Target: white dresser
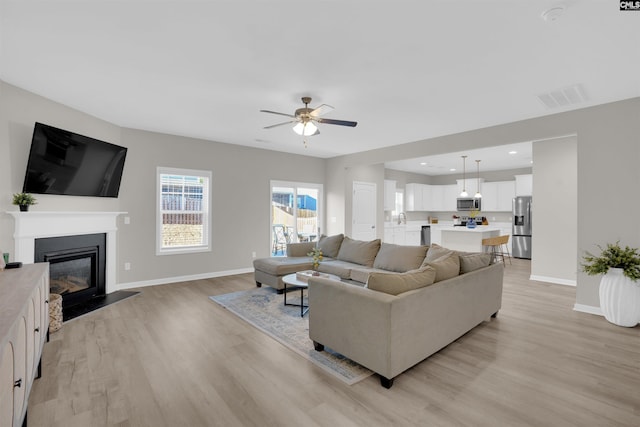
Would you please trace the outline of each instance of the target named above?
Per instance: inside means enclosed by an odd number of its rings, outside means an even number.
[[[0,270],[0,427],[21,427],[26,416],[28,396],[35,377],[39,376],[42,351],[47,335],[49,320],[48,302],[49,298],[49,263],[35,263],[16,269]]]

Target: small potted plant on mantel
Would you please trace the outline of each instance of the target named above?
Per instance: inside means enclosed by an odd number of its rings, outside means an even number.
[[[31,194],[25,193],[17,193],[13,195],[13,205],[19,205],[20,211],[24,212],[28,211],[30,205],[38,204],[36,200]]]
[[[620,326],[633,327],[640,323],[640,264],[640,255],[637,248],[621,247],[619,241],[614,244],[607,244],[604,250],[600,245],[601,254],[596,256],[587,251],[583,257],[584,262],[582,265],[583,271],[590,275],[603,275],[600,283],[599,294],[601,310],[608,321]]]

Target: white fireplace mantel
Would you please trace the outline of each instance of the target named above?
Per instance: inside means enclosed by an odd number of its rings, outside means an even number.
[[[14,260],[27,264],[34,263],[35,239],[42,238],[102,233],[106,233],[106,293],[110,293],[116,290],[117,234],[117,216],[127,212],[31,212],[7,211],[15,220],[14,238],[15,242]]]

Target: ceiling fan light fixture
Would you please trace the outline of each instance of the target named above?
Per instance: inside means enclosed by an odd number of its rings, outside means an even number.
[[[299,135],[304,136],[309,136],[314,135],[317,131],[317,127],[310,121],[304,123],[302,122],[297,123],[293,128],[294,132],[295,132]]]

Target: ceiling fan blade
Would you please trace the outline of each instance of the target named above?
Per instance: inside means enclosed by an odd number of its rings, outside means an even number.
[[[281,126],[286,125],[297,122],[297,120],[291,120],[293,121],[289,121],[272,125],[264,127],[264,129],[269,129]]]
[[[313,119],[319,123],[338,125],[344,126],[355,127],[357,124],[357,122],[341,120],[322,118],[315,118]]]
[[[309,113],[312,117],[317,117],[325,114],[333,110],[335,108],[331,106],[326,104],[322,104]]]
[[[290,114],[277,112],[268,110],[260,110],[260,112],[262,112],[274,114],[280,115],[293,118],[296,118],[296,116]]]

